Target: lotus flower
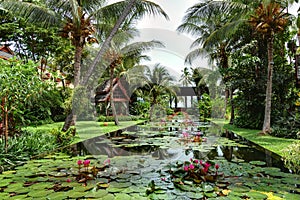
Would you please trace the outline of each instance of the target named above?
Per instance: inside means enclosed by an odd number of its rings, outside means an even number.
[[[82,160],[78,160],[77,163],[79,166],[83,164],[83,161]]]

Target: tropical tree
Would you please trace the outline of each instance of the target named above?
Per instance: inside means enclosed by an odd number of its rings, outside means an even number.
[[[188,68],[186,67],[182,70],[182,74],[179,81],[181,82],[183,86],[189,86],[187,85],[191,84],[191,75]],[[185,95],[185,106],[187,109],[187,98]]]
[[[251,16],[249,22],[254,28],[256,32],[262,35],[262,37],[267,38],[268,69],[267,70],[267,83],[266,94],[265,107],[264,122],[262,130],[263,133],[267,133],[271,132],[271,111],[272,89],[273,67],[274,63],[273,56],[273,46],[274,38],[276,33],[284,31],[286,25],[288,21],[286,15],[286,14],[280,4],[272,2],[267,2],[265,3],[261,3],[257,9],[256,8],[255,14]]]
[[[49,107],[37,107],[36,106],[37,110],[30,110],[33,105],[39,103],[44,96],[44,94],[49,94],[55,89],[55,85],[50,82],[45,82],[41,81],[36,71],[36,64],[31,61],[24,64],[20,61],[14,60],[7,61],[0,59],[1,68],[0,69],[0,95],[1,97],[0,102],[1,110],[0,110],[2,121],[5,139],[5,148],[7,149],[8,145],[7,141],[8,141],[9,130],[17,128],[15,126],[19,127],[19,128],[25,123],[27,112],[32,115],[33,112],[41,114],[45,112],[50,113]],[[53,103],[47,99],[43,99],[44,103],[50,105]],[[12,124],[16,124],[13,127]]]
[[[110,95],[109,93],[110,104],[115,121],[115,124],[118,125],[119,124],[114,103],[113,94],[113,79],[118,77],[118,79],[122,76],[124,76],[128,82],[131,82],[134,76],[136,79],[136,74],[132,77],[128,71],[134,67],[138,66],[142,60],[149,60],[150,58],[142,53],[156,47],[165,47],[162,43],[157,41],[141,42],[136,42],[128,44],[121,41],[117,41],[116,42],[117,38],[115,38],[115,42],[120,44],[116,44],[112,47],[106,52],[105,57],[109,64],[108,71],[110,82]],[[131,91],[127,91],[128,93]]]
[[[236,35],[234,34],[237,29],[238,25],[244,22],[242,15],[246,13],[246,5],[233,1],[204,1],[206,2],[196,4],[188,9],[181,25],[176,29],[180,32],[186,32],[197,37],[197,39],[193,42],[191,46],[193,49],[186,57],[186,62],[190,64],[197,58],[205,56],[209,58],[210,64],[216,62],[220,73],[222,75],[225,86],[225,111],[227,106],[228,97],[229,95],[232,103],[232,95],[234,88],[230,83],[229,68],[229,61],[231,52],[241,43],[240,35]],[[233,121],[234,115],[233,105],[232,105],[231,114],[231,121]]]
[[[166,68],[158,63],[153,66],[152,71],[150,67],[146,66],[145,67],[145,75],[142,81],[145,85],[142,89],[145,95],[145,93],[146,93],[149,99],[150,105],[150,119],[152,119],[153,114],[155,107],[160,105],[164,103],[164,102],[168,102],[167,99],[171,96],[176,97],[176,92],[178,91],[178,87],[171,83],[174,81],[174,80],[168,72]]]
[[[111,29],[98,31],[98,33],[109,32],[108,36],[98,54],[92,66],[88,71],[84,82],[82,83],[86,84],[87,80],[90,76],[93,69],[102,57],[112,38],[117,32],[127,18],[131,18],[138,19],[142,17],[146,14],[161,14],[166,17],[167,17],[166,13],[156,4],[152,2],[143,0],[138,0],[122,1],[107,5],[105,0],[71,0],[67,1],[61,0],[57,0],[45,1],[45,6],[40,6],[36,4],[21,2],[16,2],[13,0],[4,0],[1,4],[4,8],[23,17],[30,22],[36,23],[42,26],[57,25],[64,28],[62,28],[61,35],[70,39],[75,48],[74,63],[74,87],[77,87],[80,83],[80,77],[82,53],[86,43],[91,43],[98,42],[95,36],[96,34],[96,30],[94,22],[98,24],[115,21],[115,26]],[[76,115],[72,112],[67,118],[63,130],[69,129],[72,120],[74,124],[76,120]]]

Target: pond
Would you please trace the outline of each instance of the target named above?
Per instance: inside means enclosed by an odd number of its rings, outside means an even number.
[[[206,123],[202,123],[180,116],[176,116],[170,119],[140,125],[87,140],[37,160],[31,160],[24,165],[0,175],[0,199],[61,199],[189,199],[300,199],[300,175],[291,174],[284,166],[279,156],[256,146],[230,132],[222,131],[219,127]],[[79,159],[86,164],[78,162]]]

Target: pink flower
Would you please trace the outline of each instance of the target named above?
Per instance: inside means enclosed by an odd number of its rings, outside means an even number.
[[[84,160],[83,165],[86,167],[88,167],[90,163],[90,160]]]
[[[71,183],[71,178],[70,180],[69,178],[65,181],[69,183],[70,181]]]
[[[79,166],[83,164],[83,161],[82,160],[78,160],[77,163]]]
[[[215,164],[215,169],[218,170],[220,166],[218,165],[220,164]]]
[[[194,160],[194,161],[197,165],[199,162],[199,160]]]
[[[190,164],[189,167],[189,169],[193,170],[195,167],[193,164]]]
[[[110,165],[110,161],[111,163],[110,159],[106,159],[104,162],[104,164],[106,164]]]
[[[162,181],[166,181],[166,178],[164,177],[161,178]]]
[[[193,158],[190,158],[190,162],[193,162]]]
[[[203,161],[201,160],[200,159],[200,164],[203,165]]]
[[[189,167],[188,166],[184,166],[184,171],[188,171],[189,169]]]
[[[209,163],[205,163],[204,166],[204,168],[208,168],[212,165]]]

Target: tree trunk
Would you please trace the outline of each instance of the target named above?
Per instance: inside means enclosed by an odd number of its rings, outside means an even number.
[[[138,0],[130,0],[126,7],[124,8],[123,12],[112,29],[109,35],[105,41],[104,42],[96,56],[91,66],[88,70],[84,77],[83,82],[82,80],[82,85],[86,85],[87,84],[90,77],[91,76],[100,60],[103,56],[105,52],[108,48],[111,41],[117,32],[123,22],[130,12],[133,6],[136,2]]]
[[[81,65],[81,61],[83,49],[83,47],[79,45],[76,46],[76,47],[74,59],[75,63],[74,64],[74,81],[73,86],[74,84],[74,89],[76,89],[80,83],[80,77]],[[66,131],[71,127],[69,126],[74,126],[76,125],[76,121],[77,117],[73,109],[74,109],[72,104],[71,112],[67,117],[65,120],[62,130],[62,131]],[[72,98],[74,98],[73,96]]]
[[[5,153],[7,153],[8,145],[8,109],[6,103],[7,99],[6,95],[5,97],[2,97],[1,109],[3,113],[2,118],[2,131],[4,136],[5,144]]]
[[[119,123],[117,115],[115,106],[113,98],[113,83],[114,75],[113,77],[114,73],[114,67],[111,67],[110,70],[110,88],[109,92],[110,91],[109,95],[110,103],[112,111],[112,112],[114,119],[115,125],[119,125]]]
[[[265,111],[263,127],[262,132],[264,134],[271,132],[271,108],[272,90],[272,85],[273,63],[273,44],[274,36],[272,33],[270,37],[268,40],[268,62],[267,81],[266,94],[265,107]]]
[[[228,123],[233,124],[234,122],[235,115],[234,112],[234,108],[233,95],[234,89],[231,87],[229,91],[229,96],[230,100],[231,110],[230,122]]]

